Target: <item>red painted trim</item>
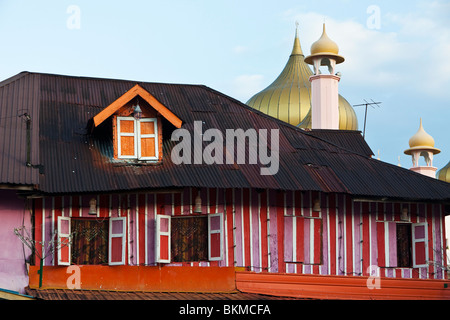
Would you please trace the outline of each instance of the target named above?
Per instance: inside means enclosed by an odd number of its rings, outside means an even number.
[[[267,191],[265,190],[258,194],[260,205],[259,217],[261,226],[261,253],[262,257],[261,258],[261,262],[262,272],[268,272],[268,245],[267,234],[268,236],[267,227],[268,208],[267,203]]]
[[[144,265],[146,261],[145,256],[146,258],[145,249],[146,240],[145,233],[146,229],[145,222],[145,203],[146,195],[144,194],[139,194],[138,197],[138,222],[139,232],[138,236],[139,242],[139,259],[138,263],[141,265]]]
[[[362,257],[363,261],[362,266],[363,270],[362,271],[363,275],[369,275],[369,273],[367,272],[370,265],[370,248],[371,244],[370,237],[370,228],[369,224],[370,219],[369,212],[369,203],[362,203],[362,242],[363,240],[362,247]]]
[[[34,229],[35,235],[34,235],[36,242],[35,249],[38,254],[35,254],[35,263],[38,267],[40,263],[39,256],[41,255],[42,251],[42,245],[40,244],[42,240],[43,235],[42,234],[42,227],[43,223],[42,219],[42,215],[43,199],[39,198],[40,199],[35,199],[34,221],[35,224]]]
[[[236,271],[236,285],[237,289],[243,292],[263,294],[289,297],[323,299],[344,299],[367,300],[371,299],[392,300],[418,299],[420,300],[431,299],[435,300],[440,299],[450,300],[450,280],[412,279],[404,279],[380,278],[380,289],[370,288],[367,285],[368,277],[346,276],[335,276],[313,275],[260,273],[246,272]]]
[[[244,189],[243,192],[243,197],[242,201],[243,205],[242,211],[243,209],[243,221],[244,243],[244,262],[245,266],[249,267],[251,266],[250,251],[251,250],[250,243],[251,239],[250,228],[250,190],[248,189]]]
[[[335,194],[331,194],[329,197],[329,221],[328,225],[329,233],[329,249],[328,247],[329,255],[329,267],[328,274],[336,274],[336,257],[337,250],[336,227],[336,203],[337,199]]]
[[[234,259],[235,261],[234,252],[234,236],[233,219],[234,215],[233,202],[233,194],[234,190],[232,189],[228,189],[225,191],[226,211],[226,217],[227,225],[226,223],[227,233],[227,245],[226,243],[228,250],[228,266],[234,266]]]
[[[351,198],[347,196],[344,196],[345,206],[345,216],[346,238],[346,274],[351,275],[353,274],[353,255],[351,254],[353,251],[353,236],[352,231],[353,233],[352,209],[353,207]]]
[[[86,290],[100,290],[133,291],[180,292],[222,292],[235,291],[235,267],[174,267],[166,266],[162,267],[140,266],[78,266],[81,279],[81,289]],[[74,271],[67,273],[67,267],[44,267],[44,276],[42,289],[67,289],[67,281]],[[39,266],[30,266],[29,273],[29,286],[33,289],[39,288],[39,276],[37,273]]]
[[[278,253],[278,272],[282,273],[286,272],[286,265],[284,261],[284,205],[285,207],[284,198],[285,193],[280,191],[276,193],[277,201],[277,231]]]

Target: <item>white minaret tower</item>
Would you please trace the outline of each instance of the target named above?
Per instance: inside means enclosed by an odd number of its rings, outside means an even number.
[[[319,40],[312,44],[311,49],[311,55],[305,58],[305,62],[314,66],[314,73],[309,80],[311,83],[311,129],[339,129],[339,103],[338,84],[340,80],[340,76],[335,73],[335,66],[345,61],[344,57],[339,55],[339,49],[336,43],[331,40],[326,33],[324,22],[322,35]],[[323,74],[319,71],[320,66],[328,66],[329,74]]]
[[[413,156],[412,157],[413,166],[409,169],[433,178],[436,178],[436,172],[437,168],[433,166],[433,155],[440,153],[440,150],[434,147],[435,142],[432,136],[427,133],[424,129],[422,123],[422,119],[420,119],[420,125],[418,131],[410,138],[409,143],[410,148],[404,151],[405,154]],[[425,160],[425,166],[419,165],[419,159],[422,155]]]

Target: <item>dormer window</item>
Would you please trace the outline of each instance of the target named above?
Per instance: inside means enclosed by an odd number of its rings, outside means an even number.
[[[119,160],[133,160],[145,162],[158,162],[162,160],[162,118],[164,118],[176,128],[181,128],[182,121],[148,92],[139,85],[136,85],[95,116],[93,119],[94,126],[97,127],[108,118],[112,118],[112,137],[114,152],[114,159]]]
[[[125,117],[117,116],[117,158],[120,159],[157,160],[159,159],[159,146],[158,123],[157,118],[146,118],[136,119],[133,117]]]

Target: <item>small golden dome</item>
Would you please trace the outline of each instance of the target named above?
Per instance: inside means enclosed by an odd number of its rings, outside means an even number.
[[[313,64],[314,57],[320,56],[331,57],[335,59],[337,64],[344,62],[346,60],[341,56],[339,54],[339,48],[337,44],[329,38],[326,32],[325,27],[325,22],[323,25],[323,31],[322,35],[319,40],[313,43],[310,50],[311,54],[305,58],[305,62],[309,64]]]
[[[325,27],[325,22],[323,25],[323,31],[322,35],[319,40],[318,40],[312,44],[310,51],[312,56],[313,55],[322,53],[330,54],[328,53],[335,54],[339,54],[339,49],[337,44],[329,38],[326,32]]]
[[[444,167],[437,172],[437,179],[441,180],[442,181],[450,183],[450,160],[449,163]]]
[[[310,114],[311,106],[311,84],[309,80],[313,73],[306,63],[301,47],[299,37],[296,29],[293,48],[289,59],[281,73],[268,87],[252,96],[246,103],[250,107],[295,126],[299,126],[302,128],[311,128]],[[339,95],[340,121],[340,130],[357,130],[358,126],[357,118],[356,114],[351,106],[344,97]],[[303,123],[303,126],[298,125]]]
[[[418,131],[409,139],[409,143],[410,149],[405,150],[405,154],[411,154],[412,151],[417,150],[428,150],[433,152],[433,154],[437,154],[441,152],[440,151],[439,149],[434,148],[435,143],[434,138],[425,131],[422,124],[422,119],[420,119],[420,125]]]

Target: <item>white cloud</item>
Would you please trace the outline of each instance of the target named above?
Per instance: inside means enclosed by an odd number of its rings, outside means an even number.
[[[450,13],[450,5],[435,1],[431,3],[421,2],[417,10],[404,13],[386,13],[381,16],[381,29],[369,29],[367,25],[351,20],[340,21],[314,12],[302,13],[296,13],[291,10],[285,12],[286,19],[299,21],[300,25],[299,34],[305,54],[309,54],[310,45],[319,38],[322,32],[322,20],[326,23],[327,35],[339,45],[340,53],[347,59],[344,63],[338,66],[337,70],[342,72],[344,81],[353,86],[373,86],[395,90],[396,85],[403,88],[407,87],[425,94],[450,96],[450,58],[450,24],[442,17],[442,11]]]

